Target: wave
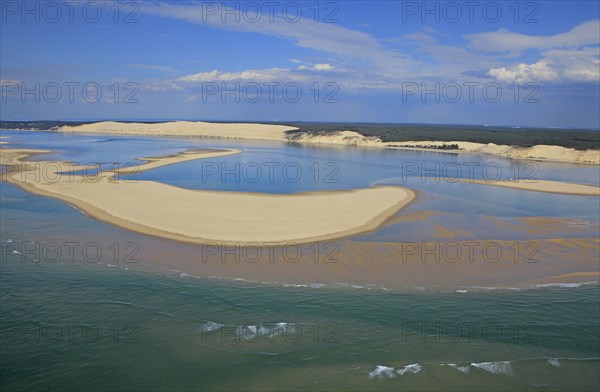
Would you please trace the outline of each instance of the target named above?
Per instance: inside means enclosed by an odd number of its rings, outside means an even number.
[[[393,378],[397,376],[394,372],[394,368],[381,365],[377,365],[375,370],[369,373],[369,378],[374,378],[376,377],[380,379],[389,378]]]
[[[454,290],[457,293],[479,292],[488,291],[523,291],[539,289],[552,288],[579,288],[585,286],[592,285],[596,285],[600,283],[597,281],[587,281],[589,282],[566,283],[552,283],[540,284],[528,287],[505,287],[483,286],[461,286],[461,289]]]
[[[377,365],[375,369],[369,373],[369,378],[380,378],[378,379],[393,378],[398,375],[402,376],[408,373],[412,374],[416,374],[420,372],[422,368],[419,363],[407,365],[401,368],[396,369],[392,367],[382,366],[384,365]]]
[[[363,284],[348,283],[342,282],[320,283],[292,283],[273,281],[261,281],[237,277],[201,276],[190,274],[179,270],[166,268],[169,271],[174,272],[181,278],[189,278],[221,280],[269,286],[274,286],[286,288],[313,289],[347,289],[385,291],[416,292],[439,292],[439,287],[424,287],[416,286],[391,289],[380,284],[367,283]],[[597,280],[588,282],[570,283],[552,283],[542,284],[526,287],[494,286],[460,286],[456,289],[449,289],[457,293],[461,294],[474,293],[478,293],[490,291],[523,291],[539,289],[556,288],[579,288],[584,286],[600,284]]]
[[[513,370],[510,361],[500,361],[498,362],[491,362],[471,363],[470,366],[478,368],[494,374],[505,374],[507,375],[512,374]]]
[[[441,363],[421,364],[417,363],[408,365],[398,368],[382,365],[377,365],[375,369],[369,373],[369,378],[387,379],[394,378],[399,375],[412,374],[418,374],[424,367],[445,366],[450,367],[466,375],[470,374],[472,369],[479,369],[491,374],[498,375],[509,376],[514,373],[513,364],[521,362],[542,361],[548,365],[556,368],[561,366],[563,361],[600,361],[600,358],[550,358],[544,357],[542,358],[528,358],[505,361],[474,362],[461,364],[453,363]]]
[[[547,362],[551,365],[555,367],[559,367],[561,366],[559,361],[557,359],[553,358],[552,359],[548,359]]]
[[[555,287],[566,288],[575,288],[580,287],[586,285],[591,285],[598,284],[598,281],[589,281],[591,282],[570,283],[551,283],[536,285],[535,288]]]
[[[407,365],[402,368],[403,369],[398,369],[397,372],[399,375],[403,375],[407,373],[418,374],[421,370],[421,365],[417,363],[413,364]]]
[[[468,366],[460,366],[456,364],[452,363],[450,363],[446,365],[454,368],[465,374],[468,374],[470,370],[470,367]]]
[[[203,333],[213,332],[223,329],[229,329],[235,331],[236,337],[247,341],[255,341],[260,338],[265,337],[272,338],[276,336],[289,334],[292,336],[296,337],[298,333],[298,329],[295,323],[280,322],[259,324],[255,325],[229,325],[211,321],[203,321],[200,330]]]

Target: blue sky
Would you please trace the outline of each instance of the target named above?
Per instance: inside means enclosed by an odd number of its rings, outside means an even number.
[[[600,10],[598,1],[480,1],[474,2],[352,1],[323,1],[147,2],[81,1],[75,7],[64,1],[2,1],[0,75],[2,90],[1,119],[180,119],[278,121],[340,121],[474,124],[600,128]]]

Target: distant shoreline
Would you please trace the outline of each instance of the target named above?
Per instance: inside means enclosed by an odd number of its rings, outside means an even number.
[[[45,130],[67,133],[110,134],[178,137],[193,137],[229,139],[259,140],[345,146],[414,150],[449,153],[476,153],[521,160],[600,165],[600,141],[600,132],[588,131],[579,131],[579,137],[566,131],[565,136],[559,131],[547,131],[554,139],[558,133],[566,140],[574,139],[576,143],[584,143],[595,147],[584,150],[551,144],[539,144],[527,147],[510,144],[480,143],[470,141],[450,140],[445,141],[429,140],[385,141],[386,137],[368,136],[369,132],[331,128],[332,129],[315,129],[313,125],[300,129],[290,125],[226,122],[194,122],[186,121],[164,122],[117,122],[105,121],[92,123],[76,123],[60,126],[66,122],[50,122],[46,125],[57,124],[54,128]],[[443,136],[447,138],[448,134],[440,134],[436,131],[429,130],[421,132],[422,137]],[[502,134],[502,139],[508,136],[522,138],[524,131],[519,130],[509,135]]]
[[[593,129],[587,128],[551,128],[501,125],[503,126],[462,124],[437,124],[338,122],[267,121],[263,122],[251,121],[216,121],[206,120],[206,124],[261,124],[273,126],[283,126],[291,128],[285,134],[290,140],[302,134],[323,136],[345,130],[355,132],[363,136],[377,138],[386,143],[394,143],[399,144],[418,141],[422,143],[436,141],[449,143],[457,141],[486,144],[507,145],[519,147],[532,147],[536,145],[551,145],[582,150],[600,150],[600,128]],[[0,129],[54,131],[63,126],[75,126],[106,122],[110,120],[78,121],[0,121]],[[173,122],[179,120],[111,120],[125,124],[156,124]],[[185,123],[202,122],[201,120],[184,120]]]
[[[295,127],[282,125],[247,123],[219,123],[179,121],[163,123],[138,123],[104,122],[59,127],[56,131],[66,133],[121,134],[152,136],[178,136],[276,141],[331,145],[341,145],[357,147],[393,148],[406,149],[417,149],[430,151],[460,153],[464,152],[485,154],[516,159],[600,165],[600,149],[579,150],[555,145],[537,145],[530,147],[525,147],[458,141],[414,141],[396,142],[386,142],[379,137],[363,135],[355,131],[345,130],[316,132],[312,131],[303,131]]]

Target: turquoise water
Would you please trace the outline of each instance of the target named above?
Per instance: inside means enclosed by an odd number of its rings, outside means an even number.
[[[3,390],[189,390],[219,389],[234,390],[340,390],[593,390],[598,386],[599,344],[598,287],[552,288],[507,292],[457,294],[358,292],[275,288],[230,282],[223,283],[88,267],[50,266],[4,261],[1,272],[3,338],[1,366]],[[420,372],[400,375],[397,371],[418,363]],[[394,367],[394,373],[373,373],[379,366]]]
[[[0,390],[542,390],[596,390],[600,384],[600,287],[596,284],[568,284],[516,289],[459,290],[417,286],[407,290],[384,288],[366,276],[334,284],[315,284],[317,278],[290,277],[287,285],[264,282],[260,269],[234,265],[228,270],[198,274],[184,268],[199,251],[199,247],[136,234],[94,220],[60,201],[29,194],[10,184],[0,184],[2,257],[0,264]],[[237,181],[205,173],[215,167],[196,161],[145,172],[134,178],[161,181],[188,188],[287,193],[325,189],[347,189],[383,183],[403,185],[422,191],[418,200],[400,214],[400,218],[422,210],[440,213],[425,221],[391,223],[377,231],[338,242],[344,247],[354,244],[438,239],[432,228],[435,224],[466,232],[455,238],[596,238],[600,209],[597,198],[555,195],[440,181],[401,170],[423,163],[497,163],[509,177],[512,161],[474,155],[298,146],[290,144],[190,139],[63,135],[45,132],[3,132],[18,147],[54,149],[57,153],[35,159],[68,159],[82,163],[101,162],[106,165],[198,147],[236,147],[245,152],[208,163],[265,167],[271,162],[299,165],[304,174],[296,183],[279,173],[253,182],[249,171]],[[562,227],[553,232],[515,232],[490,223],[486,216],[517,224],[522,217],[566,217],[582,225],[576,230]],[[598,167],[539,163],[536,178],[591,183],[598,180]],[[92,241],[103,251],[97,258],[93,248],[83,255],[81,249]],[[57,258],[52,243],[58,244],[63,254]],[[65,254],[70,242],[74,250],[73,256]]]

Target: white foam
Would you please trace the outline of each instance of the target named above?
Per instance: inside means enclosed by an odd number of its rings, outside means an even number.
[[[203,332],[211,332],[219,329],[223,327],[223,325],[215,322],[209,321],[207,321],[203,323],[203,327],[202,328]]]
[[[465,374],[468,374],[470,369],[469,366],[460,366],[456,364],[452,363],[447,364],[447,365],[456,369]]]
[[[188,274],[184,272],[183,272],[179,274],[179,277],[190,277],[193,275]]]
[[[369,378],[374,378],[376,377],[380,379],[391,378],[393,378],[397,376],[394,372],[394,368],[380,365],[377,365],[375,370],[369,373]]]
[[[13,242],[11,238],[10,238],[7,240],[3,242],[7,243],[12,243]]]
[[[272,328],[273,330],[273,335],[279,335],[283,333],[287,333],[289,332],[294,334],[295,335],[297,331],[296,325],[292,323],[280,322],[275,324],[276,325]]]
[[[402,368],[403,369],[399,369],[396,371],[399,375],[403,375],[407,373],[418,374],[421,370],[421,365],[417,363],[413,364],[407,365]]]
[[[510,361],[500,361],[498,362],[489,362],[475,363],[471,363],[471,366],[481,369],[494,374],[512,374],[512,367]]]
[[[290,333],[296,336],[297,332],[297,326],[293,323],[280,322],[273,324],[258,325],[238,326],[236,328],[236,335],[248,341],[251,341],[261,337],[267,337],[272,338],[280,335]]]
[[[547,362],[551,365],[555,367],[560,367],[560,361],[559,363],[558,359],[549,359]]]
[[[536,285],[535,287],[538,288],[550,287],[571,288],[576,288],[585,285],[597,284],[599,282],[595,281],[589,281],[591,282],[570,283],[552,283]]]
[[[515,291],[519,291],[523,290],[523,289],[515,287],[503,287],[485,286],[462,286],[469,288],[479,290],[486,290],[492,291],[496,290],[503,291],[511,290]]]
[[[467,290],[456,290],[457,293],[466,293],[469,291]]]
[[[351,285],[352,288],[359,289],[366,289],[371,290],[369,289],[371,288],[360,285]]]
[[[258,326],[256,325],[251,325],[247,326],[240,326],[236,327],[236,335],[241,337],[245,339],[246,340],[253,340],[257,337],[258,333]]]

